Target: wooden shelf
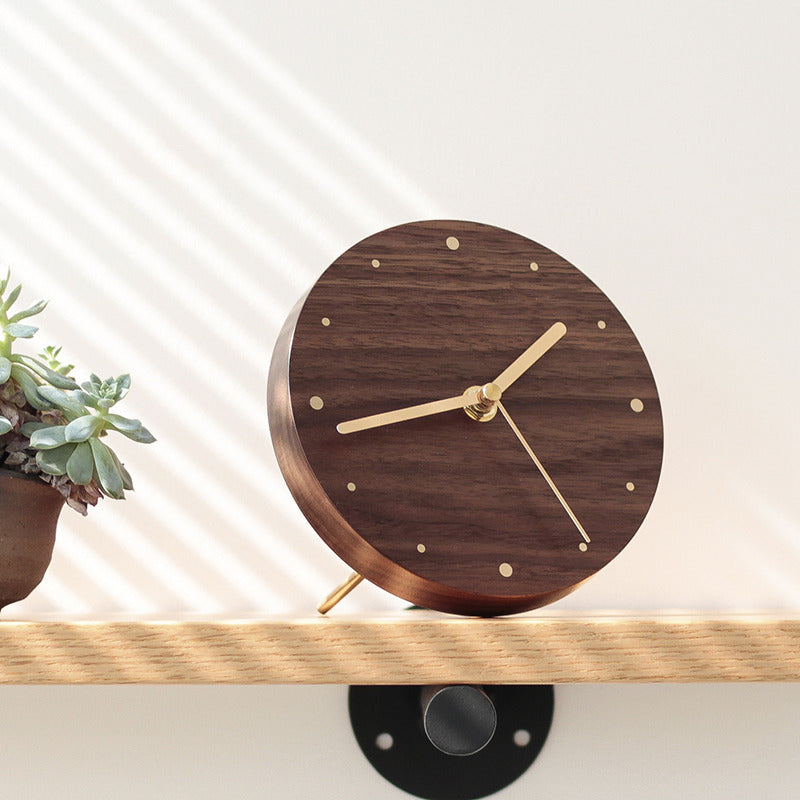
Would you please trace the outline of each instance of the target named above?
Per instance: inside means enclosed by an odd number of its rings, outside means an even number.
[[[0,684],[129,684],[133,683],[238,684],[353,684],[649,682],[800,681],[800,617],[781,615],[705,615],[531,614],[495,619],[449,617],[429,612],[406,611],[389,616],[350,618],[340,616],[299,618],[143,620],[5,620],[0,623]]]

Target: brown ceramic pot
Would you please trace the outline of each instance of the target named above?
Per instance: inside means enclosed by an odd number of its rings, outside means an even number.
[[[0,608],[27,597],[41,581],[50,562],[54,545],[57,521],[65,500],[60,493],[37,477],[0,469]]]

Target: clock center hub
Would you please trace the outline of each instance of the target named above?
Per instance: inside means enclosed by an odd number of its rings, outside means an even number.
[[[493,419],[497,412],[497,402],[502,398],[502,391],[497,384],[490,382],[480,386],[472,386],[467,389],[464,394],[472,393],[478,390],[478,402],[465,407],[464,410],[469,417],[480,422],[487,422]]]

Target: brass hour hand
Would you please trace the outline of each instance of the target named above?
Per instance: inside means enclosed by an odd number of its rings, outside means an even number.
[[[336,427],[339,433],[347,434],[382,426],[415,419],[426,416],[464,408],[479,402],[479,388],[473,391],[452,397],[359,418],[339,423]]]
[[[493,382],[504,392],[518,379],[540,358],[547,352],[568,332],[566,326],[563,322],[559,321],[554,324],[503,371]]]

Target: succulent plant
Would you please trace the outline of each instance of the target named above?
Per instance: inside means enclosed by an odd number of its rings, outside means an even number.
[[[130,375],[103,380],[93,373],[89,380],[79,385],[69,374],[74,367],[59,361],[61,347],[47,347],[36,357],[12,352],[16,339],[30,339],[39,329],[20,321],[39,314],[48,305],[43,300],[15,314],[9,313],[21,291],[20,285],[5,295],[10,276],[9,271],[0,282],[0,467],[36,474],[59,490],[70,505],[85,514],[87,505],[94,505],[102,494],[122,500],[125,490],[134,489],[130,475],[115,453],[103,440],[111,430],[137,442],[148,443],[156,440],[140,421],[112,413],[111,409],[127,394],[131,384]]]

